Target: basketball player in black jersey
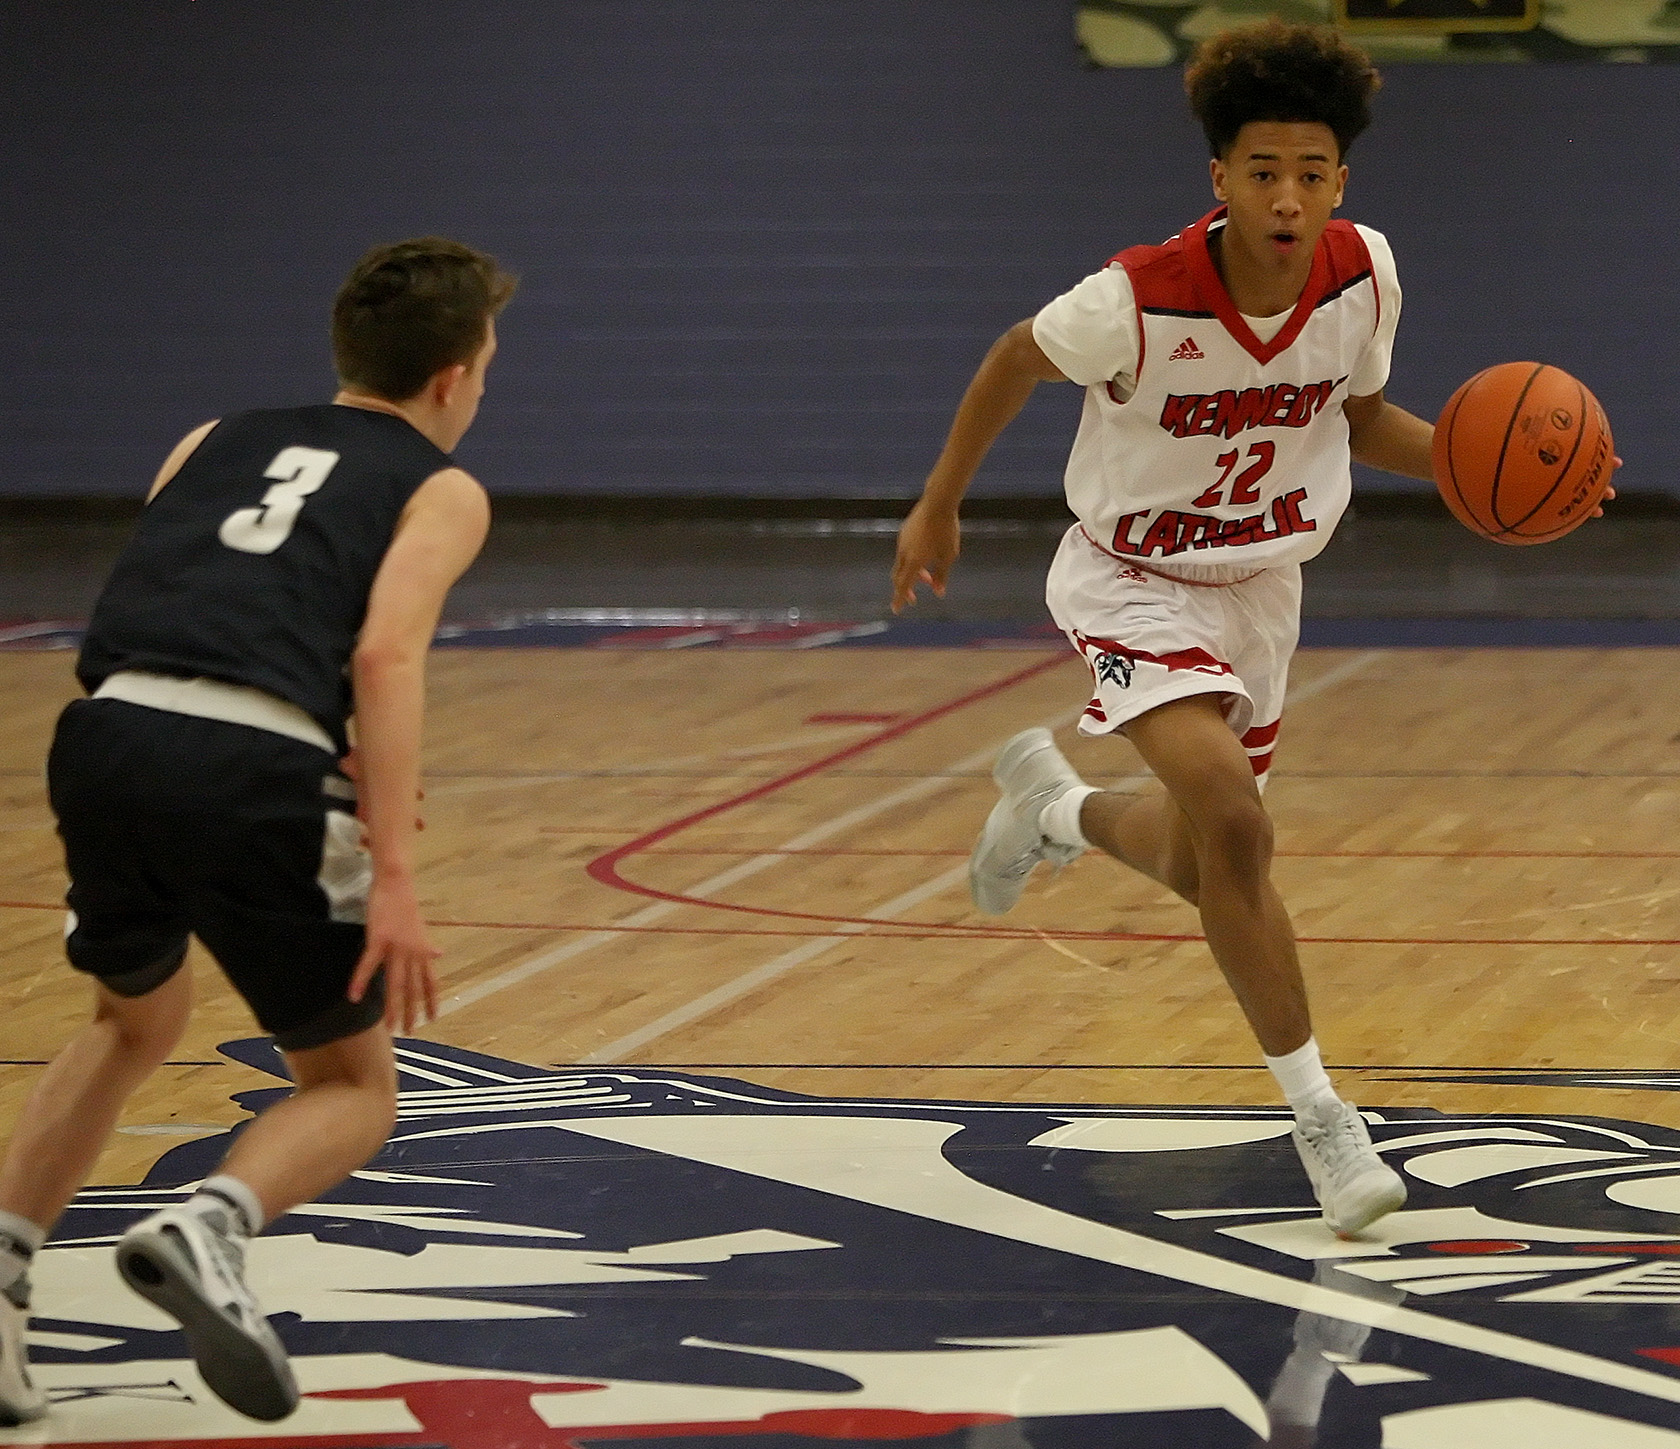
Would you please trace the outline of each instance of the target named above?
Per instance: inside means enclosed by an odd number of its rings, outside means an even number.
[[[412,871],[425,657],[448,589],[479,551],[489,522],[486,494],[449,456],[474,419],[495,345],[494,320],[515,286],[489,257],[435,236],[376,249],[360,261],[335,301],[332,339],[341,388],[332,404],[248,413],[195,428],[164,461],[138,528],[97,603],[77,671],[92,697],[69,704],[59,721],[47,772],[70,875],[67,950],[72,965],[95,979],[94,1017],[50,1063],[24,1108],[0,1167],[0,1425],[38,1418],[48,1407],[24,1359],[28,1262],[92,1168],[127,1098],[172,1051],[189,1018],[190,976],[179,969],[195,933],[284,1052],[297,1089],[245,1128],[219,1169],[186,1202],[139,1221],[118,1242],[118,1266],[131,1287],[178,1320],[207,1384],[236,1410],[265,1421],[286,1417],[299,1399],[285,1351],[242,1279],[244,1243],[270,1220],[336,1185],[378,1151],[394,1121],[396,1082],[391,1034],[435,1013],[434,952],[419,911]]]

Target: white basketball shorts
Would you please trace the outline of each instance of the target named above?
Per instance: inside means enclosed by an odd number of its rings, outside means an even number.
[[[1050,613],[1092,670],[1094,691],[1079,724],[1080,733],[1092,737],[1120,730],[1128,721],[1173,700],[1206,693],[1224,696],[1225,717],[1244,745],[1262,785],[1270,765],[1287,686],[1288,667],[1298,639],[1301,585],[1299,565],[1272,567],[1230,583],[1191,582],[1151,572],[1099,549],[1076,524],[1064,537],[1049,571],[1045,593]]]

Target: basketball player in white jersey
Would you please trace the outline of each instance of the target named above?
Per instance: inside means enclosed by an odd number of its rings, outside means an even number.
[[[1353,1234],[1404,1203],[1404,1185],[1374,1151],[1360,1114],[1336,1094],[1319,1059],[1289,917],[1269,878],[1273,831],[1262,801],[1299,627],[1300,564],[1322,550],[1350,498],[1350,460],[1428,480],[1432,427],[1383,398],[1401,297],[1389,245],[1378,232],[1333,218],[1347,181],[1346,150],[1366,125],[1379,79],[1366,56],[1330,30],[1272,22],[1217,34],[1200,48],[1185,76],[1192,107],[1209,140],[1216,210],[1161,246],[1136,246],[999,338],[971,382],[922,496],[901,529],[894,573],[894,611],[914,601],[918,581],[940,594],[958,551],[958,504],[988,448],[1040,381],[1071,380],[1087,387],[1083,415],[1066,470],[1066,494],[1076,518],[1050,567],[1049,610],[1090,666],[1095,688],[1078,727],[1085,736],[1124,732],[1167,791],[1143,797],[1086,786],[1040,728],[1008,742],[993,771],[1001,794],[970,861],[973,899],[988,914],[1010,910],[1039,861],[1060,865],[1094,845],[1197,905],[1208,942],[1296,1116],[1295,1141],[1330,1228]]]

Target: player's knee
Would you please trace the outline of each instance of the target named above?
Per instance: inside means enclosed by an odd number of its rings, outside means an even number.
[[[362,1106],[363,1118],[368,1133],[382,1144],[395,1125],[398,1107],[398,1080],[394,1065],[376,1061],[364,1064],[364,1069],[357,1073],[352,1080]]]
[[[117,1047],[125,1061],[133,1066],[149,1069],[165,1060],[177,1045],[190,1019],[191,994],[185,977],[171,979],[145,996],[130,998],[101,988],[96,999],[94,1019],[115,1036]]]
[[[1198,866],[1204,875],[1215,869],[1223,875],[1245,878],[1262,876],[1269,870],[1273,846],[1273,825],[1259,800],[1234,793],[1215,802],[1197,820]]]
[[[366,1124],[370,1134],[377,1138],[377,1145],[382,1145],[389,1136],[396,1123],[398,1103],[395,1081],[388,1085],[381,1083],[369,1083],[364,1086],[366,1105]]]

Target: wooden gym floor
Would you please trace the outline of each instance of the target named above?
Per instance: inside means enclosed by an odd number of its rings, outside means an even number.
[[[117,1282],[109,1245],[134,1217],[191,1190],[246,1112],[232,1097],[275,1086],[252,1026],[209,962],[193,960],[201,1006],[177,1055],[134,1100],[85,1194],[37,1262],[31,1352],[53,1412],[0,1442],[62,1446],[581,1449],[595,1439],[687,1439],[696,1446],[910,1438],[944,1449],[1182,1448],[1570,1449],[1671,1444],[1680,1409],[1680,1139],[1677,872],[1679,650],[1309,650],[1300,654],[1268,800],[1278,822],[1277,880],[1294,914],[1327,1061],[1412,1189],[1411,1203],[1360,1242],[1333,1238],[1311,1206],[1272,1084],[1184,906],[1095,854],[1032,884],[1008,918],[980,919],[966,899],[966,852],[994,797],[988,763],[1009,734],[1047,722],[1090,779],[1151,789],[1124,743],[1072,735],[1088,677],[1069,651],[1031,648],[457,649],[434,654],[420,887],[443,957],[444,1013],[403,1056],[410,1094],[387,1152],[321,1203],[287,1216],[252,1244],[251,1281],[290,1348],[306,1398],[279,1438],[209,1396],[170,1325]],[[0,655],[0,1129],[9,1125],[36,1069],[82,1018],[89,991],[61,962],[61,869],[40,771],[53,718],[75,689],[64,651]]]
[[[1016,913],[990,920],[970,909],[962,866],[991,799],[989,756],[1015,730],[1047,722],[1088,777],[1148,789],[1126,744],[1078,739],[1068,721],[1083,699],[1083,666],[1066,651],[771,651],[465,650],[434,654],[421,886],[440,948],[445,1007],[428,1038],[534,1063],[680,1064],[800,1092],[1001,1100],[1271,1104],[1274,1089],[1182,903],[1093,853],[1052,879],[1041,870]],[[1321,1043],[1343,1089],[1361,1104],[1494,1111],[1601,1113],[1680,1127],[1680,1098],[1666,1093],[1431,1082],[1464,1070],[1589,1071],[1670,1067],[1679,1041],[1680,745],[1668,702],[1680,696],[1680,656],[1666,650],[1304,651],[1268,798],[1278,824],[1277,880],[1296,921]],[[6,802],[0,859],[0,1127],[8,1123],[35,1069],[82,1017],[87,990],[61,962],[61,865],[40,774],[53,716],[74,691],[69,653],[0,655],[0,767]],[[136,1098],[96,1180],[131,1182],[169,1145],[241,1120],[229,1097],[261,1076],[217,1057],[216,1044],[250,1032],[242,1005],[203,958],[194,961],[201,1007],[174,1063]]]

